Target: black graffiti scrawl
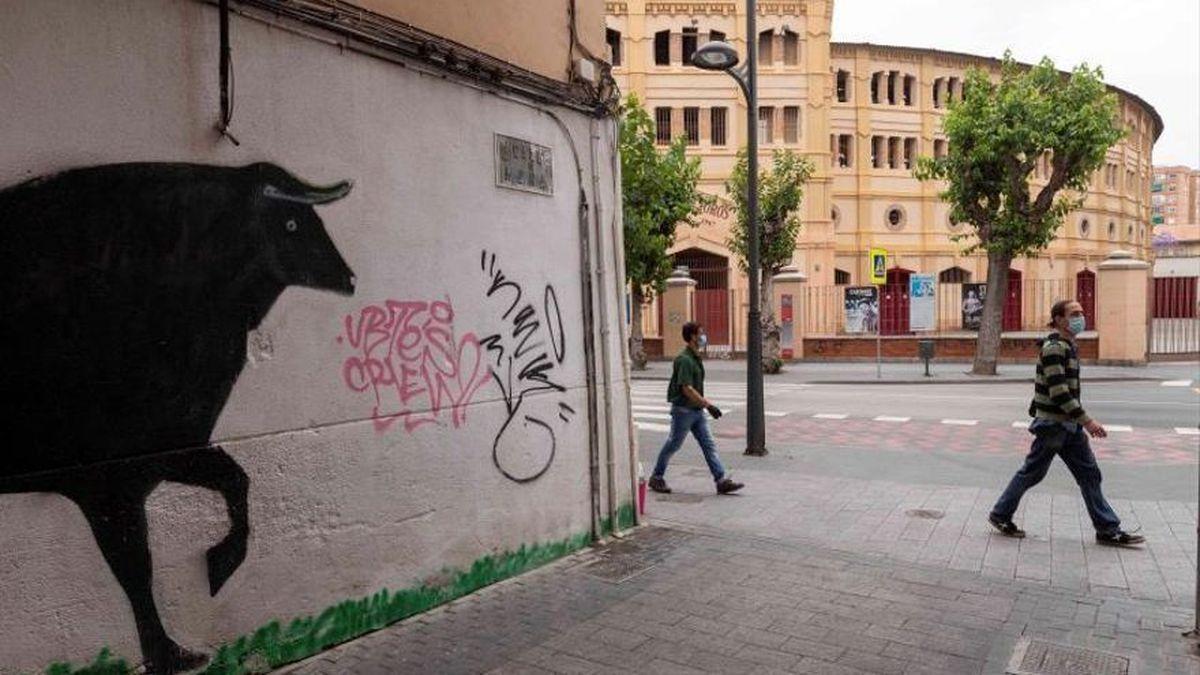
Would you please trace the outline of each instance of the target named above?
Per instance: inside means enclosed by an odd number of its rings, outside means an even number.
[[[206,552],[210,591],[214,596],[244,560],[248,540],[247,474],[209,437],[246,360],[246,339],[288,285],[352,294],[353,275],[328,235],[313,206],[338,200],[351,190],[348,182],[317,188],[268,163],[231,167],[168,163],[128,163],[74,169],[0,190],[0,336],[4,349],[3,384],[10,409],[0,416],[0,493],[55,492],[70,498],[82,511],[107,562],[129,599],[148,671],[167,674],[202,664],[205,657],[180,647],[164,630],[152,593],[152,568],[144,506],[149,493],[163,480],[219,491],[226,502],[232,527],[225,538]]]

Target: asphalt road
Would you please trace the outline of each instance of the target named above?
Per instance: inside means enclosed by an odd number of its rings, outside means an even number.
[[[1029,383],[836,385],[768,382],[766,394],[768,457],[744,457],[745,404],[740,382],[709,380],[710,397],[732,408],[721,420],[710,421],[724,460],[731,470],[748,467],[839,477],[996,488],[997,495],[1027,452],[1031,437],[1015,423],[1028,423],[1027,408],[1032,389]],[[1110,499],[1197,500],[1197,457],[1200,453],[1200,435],[1189,435],[1200,426],[1200,381],[1192,379],[1187,385],[1174,381],[1084,382],[1083,402],[1090,415],[1112,429],[1108,439],[1093,440]],[[640,457],[648,473],[665,438],[665,381],[634,382],[634,412],[643,427],[639,433]],[[1064,494],[1078,492],[1073,479],[1059,461],[1039,489]],[[671,465],[703,465],[694,440],[688,440]],[[1187,376],[1190,367],[1170,376]]]

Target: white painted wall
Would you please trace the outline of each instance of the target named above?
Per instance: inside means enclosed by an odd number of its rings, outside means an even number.
[[[233,165],[269,160],[316,184],[353,179],[351,195],[316,211],[358,280],[353,297],[296,288],[286,290],[251,341],[251,358],[222,414],[214,437],[250,475],[250,549],[245,561],[216,597],[209,597],[203,555],[228,529],[224,504],[214,492],[165,483],[150,496],[149,515],[157,601],[169,634],[186,647],[203,651],[272,620],[313,614],[339,601],[416,584],[444,567],[464,566],[483,555],[587,531],[589,524],[588,422],[577,210],[581,177],[591,205],[599,203],[605,240],[593,243],[604,268],[610,362],[597,367],[615,381],[613,416],[599,421],[602,472],[605,432],[613,432],[619,504],[630,502],[627,384],[622,364],[611,221],[614,214],[613,127],[601,122],[599,195],[591,195],[588,118],[558,109],[563,125],[531,106],[236,16],[232,28],[237,100],[232,129],[242,146],[219,139],[212,129],[218,113],[216,8],[177,0],[8,0],[0,31],[0,187],[71,167],[127,161],[180,161]],[[537,415],[553,427],[557,443],[553,464],[540,479],[525,483],[510,481],[492,464],[492,443],[507,416],[499,387],[489,379],[478,391],[457,428],[446,410],[437,421],[408,432],[401,423],[380,432],[372,422],[373,396],[348,389],[342,367],[355,352],[340,336],[345,318],[389,299],[451,302],[457,338],[504,331],[503,302],[485,297],[490,281],[479,265],[482,251],[494,253],[507,278],[520,283],[542,313],[542,288],[552,284],[561,306],[566,350],[550,376],[568,390],[530,395],[518,418]],[[52,494],[7,494],[0,504],[0,667],[34,669],[58,659],[86,660],[106,645],[135,661],[140,651],[128,604],[74,503]],[[495,187],[492,139],[499,132],[553,148],[554,197]],[[515,427],[514,448],[538,447],[545,431],[528,425]],[[560,401],[576,411],[566,422],[558,417]],[[383,409],[399,411],[394,395]]]

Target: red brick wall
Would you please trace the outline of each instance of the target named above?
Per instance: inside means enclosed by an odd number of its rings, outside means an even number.
[[[821,337],[804,339],[804,358],[815,360],[874,360],[876,353],[876,344],[874,338],[842,337]],[[971,361],[975,352],[975,339],[962,337],[933,338],[935,345],[934,360]],[[1038,338],[1003,338],[999,358],[1005,361],[1031,361],[1036,358]],[[882,357],[886,359],[907,359],[918,360],[918,341],[923,338],[911,337],[886,337],[881,340]],[[1098,344],[1095,338],[1079,339],[1080,359],[1093,361],[1098,355]]]

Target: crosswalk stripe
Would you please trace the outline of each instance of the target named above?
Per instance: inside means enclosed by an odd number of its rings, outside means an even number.
[[[669,412],[669,406],[653,405],[634,405],[630,407],[635,411],[660,412]]]
[[[1018,428],[1025,428],[1029,426],[1029,422],[1023,421],[1014,421],[1011,426]]]
[[[638,429],[650,431],[666,432],[670,433],[670,426],[666,425],[639,421],[634,423]]]
[[[1188,379],[1184,380],[1178,380],[1162,381],[1160,386],[1173,387],[1187,387],[1191,385],[1192,381],[1193,380]]]
[[[637,420],[645,419],[664,420],[670,420],[671,418],[670,414],[664,413],[655,413],[639,412],[634,414],[634,419]]]
[[[1175,432],[1181,435],[1200,435],[1200,428],[1194,427],[1175,427]]]
[[[942,419],[941,423],[946,425],[969,426],[974,426],[978,424],[978,420],[954,419]]]
[[[911,417],[883,416],[878,416],[874,418],[873,417],[874,421],[886,422],[890,422],[901,423],[910,421]]]
[[[788,415],[788,412],[780,411],[764,411],[764,415],[768,417],[783,417]]]
[[[813,414],[812,418],[820,419],[841,420],[848,418],[848,414],[823,413]]]
[[[1132,432],[1133,428],[1128,425],[1105,425],[1105,429],[1108,431],[1123,432]]]

